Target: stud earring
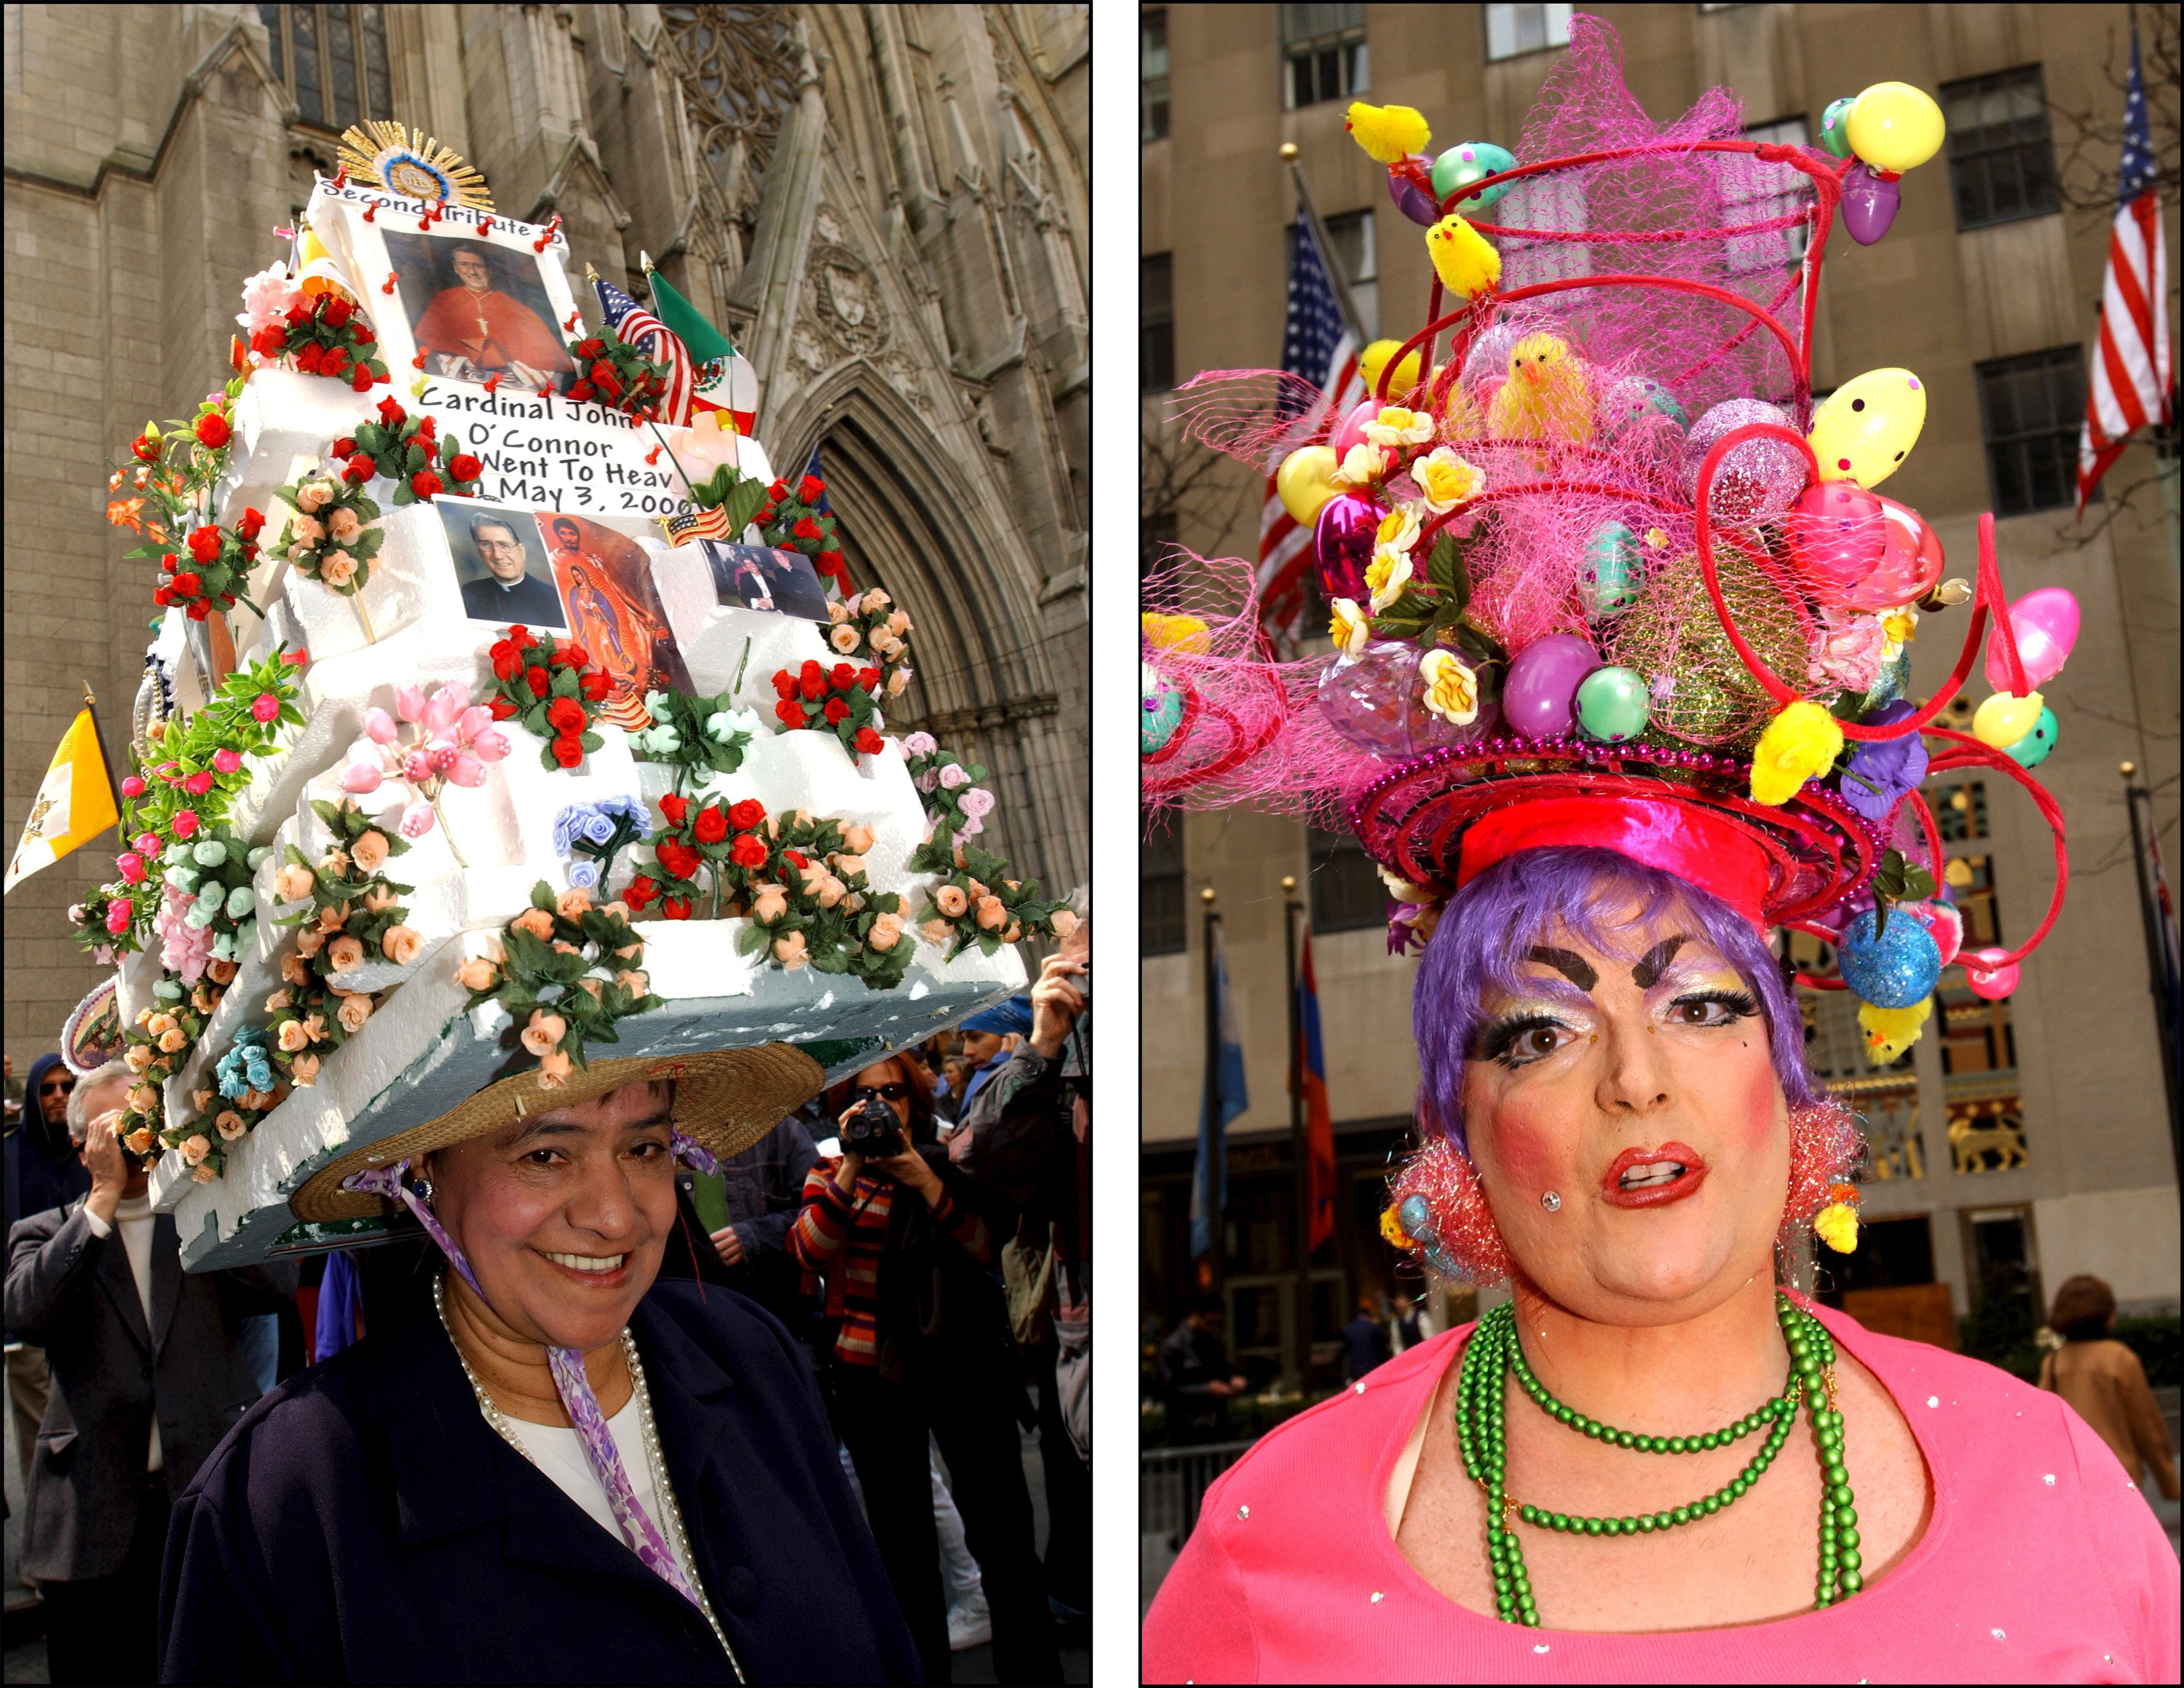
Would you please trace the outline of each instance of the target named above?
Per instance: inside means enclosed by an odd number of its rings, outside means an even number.
[[[1540,1199],[1540,1204],[1545,1210],[1551,1213],[1558,1211],[1562,1205],[1562,1199],[1557,1192],[1550,1190],[1544,1193]]]
[[[420,1177],[414,1181],[414,1187],[419,1200],[429,1207],[433,1199],[434,1190],[432,1179]]]

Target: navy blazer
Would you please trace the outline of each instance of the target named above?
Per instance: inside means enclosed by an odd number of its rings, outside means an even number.
[[[426,1295],[410,1295],[359,1343],[276,1388],[241,1421],[207,1462],[174,1513],[161,1583],[164,1682],[731,1682],[733,1674],[700,1614],[489,1427]],[[779,1325],[752,1303],[718,1286],[661,1280],[638,1305],[630,1324],[645,1367],[658,1430],[700,1579],[749,1681],[920,1681],[918,1657],[837,1454],[808,1365]]]

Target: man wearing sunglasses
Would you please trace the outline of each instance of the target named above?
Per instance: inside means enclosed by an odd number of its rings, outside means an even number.
[[[6,1140],[4,1217],[9,1232],[17,1221],[62,1206],[88,1192],[91,1177],[76,1155],[66,1126],[66,1107],[77,1077],[57,1054],[46,1054],[34,1060],[25,1086],[25,1103],[20,1121],[10,1122]],[[26,1484],[37,1433],[50,1392],[49,1373],[43,1349],[20,1341],[11,1329],[5,1338],[6,1367],[22,1478]]]

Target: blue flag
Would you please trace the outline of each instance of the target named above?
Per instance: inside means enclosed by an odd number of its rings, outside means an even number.
[[[1217,924],[1210,935],[1214,947],[1212,1012],[1218,1027],[1219,1053],[1218,1065],[1206,1075],[1190,1205],[1191,1246],[1194,1257],[1205,1255],[1220,1244],[1218,1225],[1226,1207],[1225,1130],[1228,1122],[1248,1109],[1249,1101],[1242,1045]]]

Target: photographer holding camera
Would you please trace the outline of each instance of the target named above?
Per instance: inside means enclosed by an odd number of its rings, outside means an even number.
[[[990,1270],[993,1239],[965,1182],[936,1139],[929,1078],[922,1063],[889,1057],[828,1092],[824,1110],[838,1122],[841,1159],[812,1167],[788,1246],[802,1266],[826,1280],[826,1317],[838,1327],[825,1354],[822,1383],[838,1432],[851,1453],[882,1558],[931,1682],[949,1680],[950,1652],[928,1452],[929,1433],[946,1462],[971,1553],[978,1561],[993,1624],[995,1672],[1001,1682],[1059,1680],[1058,1650],[1043,1590],[1013,1403],[1022,1393],[1002,1293]]]

